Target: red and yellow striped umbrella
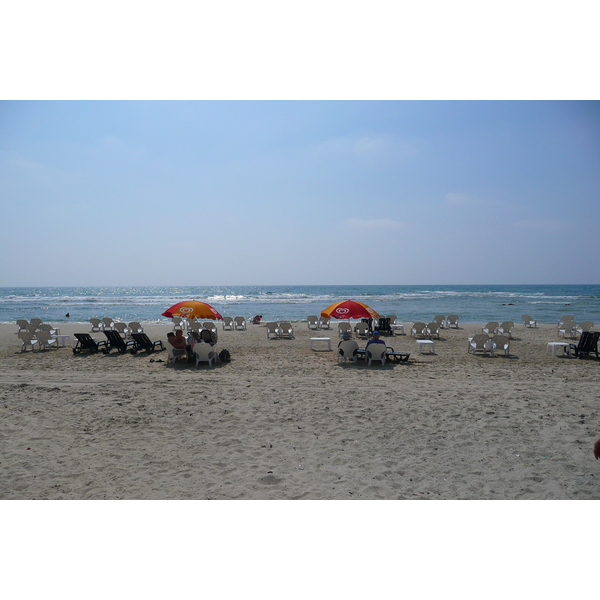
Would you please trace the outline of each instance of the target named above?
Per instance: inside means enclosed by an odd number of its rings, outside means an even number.
[[[222,320],[222,317],[213,307],[206,303],[198,301],[183,301],[174,305],[161,314],[168,318],[177,317],[181,317],[201,319]]]
[[[367,305],[363,303],[351,300],[346,300],[344,301],[336,302],[321,312],[321,317],[326,318],[346,319],[355,318],[380,318],[379,314]]]

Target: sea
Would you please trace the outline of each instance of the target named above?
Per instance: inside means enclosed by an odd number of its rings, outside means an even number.
[[[457,314],[462,323],[483,323],[508,320],[520,323],[524,313],[541,323],[556,323],[564,314],[572,314],[577,322],[588,320],[600,323],[600,285],[350,285],[346,286],[229,286],[185,287],[0,287],[0,322],[13,323],[18,319],[40,318],[47,323],[83,323],[94,317],[125,321],[168,322],[161,314],[179,301],[198,300],[211,304],[222,316],[245,316],[262,315],[264,321],[300,321],[311,315],[317,315],[334,302],[351,299],[366,303],[381,315],[396,314],[400,322],[429,321],[436,315]]]

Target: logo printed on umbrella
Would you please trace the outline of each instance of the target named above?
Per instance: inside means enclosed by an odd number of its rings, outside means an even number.
[[[181,307],[179,310],[180,313],[191,313],[195,310],[193,308],[189,307]]]
[[[342,308],[340,307],[335,310],[336,313],[341,314],[346,314],[350,312],[351,311],[347,308]]]

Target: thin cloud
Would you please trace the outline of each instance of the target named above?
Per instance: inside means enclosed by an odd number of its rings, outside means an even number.
[[[406,224],[402,222],[389,219],[373,219],[351,218],[345,221],[346,226],[353,229],[370,230],[396,230],[405,228]]]

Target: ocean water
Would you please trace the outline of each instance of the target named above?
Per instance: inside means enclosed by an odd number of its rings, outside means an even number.
[[[317,315],[335,301],[354,299],[366,303],[382,315],[395,314],[401,322],[430,321],[435,314],[458,314],[462,323],[483,323],[508,320],[520,323],[522,314],[529,314],[540,323],[555,323],[565,314],[573,314],[576,321],[591,320],[600,324],[600,285],[520,285],[484,286],[478,285],[442,286],[383,286],[241,286],[219,287],[88,287],[0,288],[0,322],[14,323],[17,319],[38,317],[47,323],[86,322],[93,317],[110,317],[116,320],[134,321],[168,322],[160,314],[177,302],[190,299],[207,302],[224,316],[245,316],[262,315],[264,320],[301,320],[312,314]]]

